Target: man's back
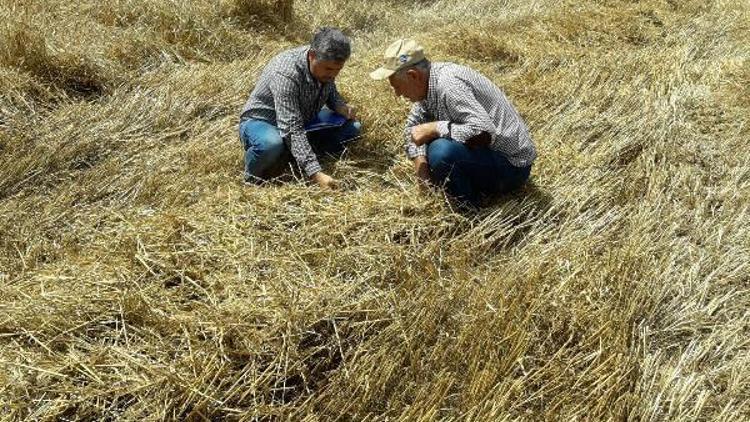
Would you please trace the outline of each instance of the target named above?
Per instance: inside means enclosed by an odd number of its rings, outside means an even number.
[[[485,118],[484,126],[494,128],[490,148],[503,153],[515,165],[521,167],[530,165],[536,157],[536,151],[527,127],[519,114],[509,101],[501,89],[485,76],[471,68],[450,62],[436,62],[431,64],[427,98],[420,105],[438,121],[449,121],[457,123],[464,123]]]

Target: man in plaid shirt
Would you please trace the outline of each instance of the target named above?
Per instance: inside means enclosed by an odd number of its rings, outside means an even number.
[[[405,97],[414,103],[407,120],[404,136],[406,153],[413,161],[418,178],[445,187],[449,194],[465,205],[478,206],[481,195],[507,192],[519,187],[528,179],[536,151],[525,123],[500,89],[488,79],[473,69],[452,63],[431,63],[425,58],[422,47],[411,39],[401,39],[389,46],[385,53],[383,66],[370,74],[373,79],[380,80],[387,78],[397,95]]]
[[[240,136],[245,152],[245,182],[258,183],[273,176],[274,172],[293,158],[306,176],[322,187],[335,187],[337,181],[322,171],[316,153],[340,154],[346,143],[359,135],[362,126],[356,119],[354,108],[348,105],[338,93],[334,80],[350,56],[351,49],[349,40],[339,29],[323,27],[316,32],[310,45],[296,48],[280,53],[267,64],[242,111],[239,128]],[[346,121],[343,125],[306,133],[305,126],[317,119],[332,115],[332,111],[344,116]],[[330,110],[323,110],[324,105]]]

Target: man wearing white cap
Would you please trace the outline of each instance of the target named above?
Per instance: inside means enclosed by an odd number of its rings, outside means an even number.
[[[449,194],[464,204],[476,207],[482,195],[507,192],[519,187],[528,179],[536,151],[525,123],[500,89],[486,77],[468,67],[446,62],[431,62],[425,58],[423,48],[411,39],[400,39],[386,48],[383,65],[369,75],[376,80],[388,79],[396,94],[405,97],[414,103],[407,119],[404,134],[406,153],[414,163],[416,173],[420,180],[445,187]]]

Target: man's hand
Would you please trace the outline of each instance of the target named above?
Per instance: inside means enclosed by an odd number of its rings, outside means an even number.
[[[356,108],[354,106],[350,105],[344,105],[338,108],[337,108],[336,112],[342,115],[348,119],[351,120],[356,120],[357,118]]]
[[[426,144],[437,138],[439,134],[437,130],[437,122],[431,122],[418,125],[411,128],[411,133],[412,141],[418,146]]]
[[[317,172],[311,176],[311,179],[321,187],[331,189],[336,189],[338,186],[338,181],[322,172]]]
[[[413,160],[415,172],[418,180],[418,185],[421,190],[427,190],[430,185],[430,175],[429,166],[425,156],[418,156]]]

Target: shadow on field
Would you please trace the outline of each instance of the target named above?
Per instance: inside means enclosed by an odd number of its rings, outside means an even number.
[[[522,187],[512,192],[504,194],[489,196],[482,205],[487,209],[493,211],[499,207],[511,201],[523,202],[529,206],[537,212],[546,212],[551,206],[553,198],[554,197],[537,184],[533,176]]]
[[[472,229],[464,235],[468,238],[472,239],[475,246],[489,253],[493,251],[498,252],[512,248],[522,242],[531,231],[538,219],[548,213],[552,207],[553,199],[552,195],[536,184],[533,178],[521,188],[511,193],[489,197],[485,201],[481,210],[474,214]]]

